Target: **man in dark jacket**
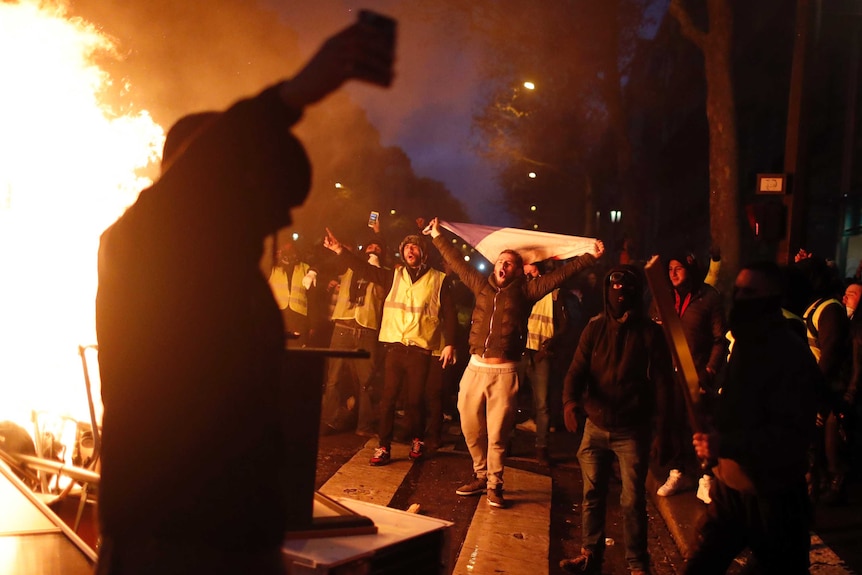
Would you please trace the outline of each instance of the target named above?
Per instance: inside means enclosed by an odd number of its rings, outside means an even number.
[[[729,325],[734,341],[727,367],[727,376],[716,405],[714,432],[694,434],[693,444],[699,457],[714,464],[715,478],[705,521],[700,527],[697,547],[686,568],[686,573],[696,575],[724,573],[739,553],[749,546],[764,573],[808,574],[811,515],[805,477],[808,466],[808,449],[814,430],[817,391],[823,377],[804,340],[792,331],[781,312],[781,273],[776,263],[765,262],[744,267],[737,276]]]
[[[564,382],[563,402],[566,427],[571,432],[578,431],[578,408],[584,408],[587,417],[578,454],[583,478],[582,529],[582,548],[579,556],[561,561],[561,568],[574,573],[600,573],[605,545],[605,509],[614,456],[618,459],[622,484],[621,501],[627,562],[632,575],[649,573],[649,557],[647,547],[646,479],[653,425],[658,428],[656,438],[661,438],[673,376],[670,353],[660,327],[646,316],[643,306],[643,279],[638,269],[632,266],[621,266],[612,269],[604,280],[605,311],[591,320],[584,330]]]
[[[280,409],[291,393],[282,388],[281,364],[285,346],[282,319],[260,264],[264,238],[291,223],[290,208],[302,204],[310,186],[310,166],[302,146],[290,131],[307,105],[314,104],[352,77],[387,85],[391,77],[392,55],[372,25],[357,24],[331,38],[300,73],[224,110],[185,117],[168,132],[160,178],[101,236],[96,321],[104,414],[99,510],[103,539],[96,573],[118,575],[254,573],[258,575],[281,574],[285,569],[281,550],[291,493],[287,493],[285,478],[291,471],[286,449],[290,428]]]
[[[517,367],[525,348],[528,330],[527,324],[533,304],[560,285],[568,278],[594,263],[604,250],[603,242],[595,241],[595,257],[586,253],[547,274],[527,282],[523,272],[523,260],[515,250],[504,250],[495,261],[493,274],[489,277],[465,262],[459,252],[441,235],[438,218],[434,218],[426,229],[443,258],[476,296],[469,338],[471,359],[460,382],[458,405],[462,430],[473,461],[474,478],[455,491],[459,495],[477,495],[487,491],[489,505],[500,508],[507,506],[503,494],[503,477],[505,453],[513,426],[518,384]]]

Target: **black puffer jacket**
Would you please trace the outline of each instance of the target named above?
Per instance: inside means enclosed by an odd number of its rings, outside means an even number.
[[[609,312],[607,303],[608,275],[604,280],[605,311],[592,319],[583,331],[579,344],[564,380],[563,402],[582,406],[593,423],[605,431],[628,431],[641,430],[651,425],[654,417],[658,417],[657,426],[663,428],[661,416],[667,413],[667,404],[672,383],[672,366],[670,353],[660,326],[645,316],[642,305],[630,311],[620,320],[614,319]],[[631,266],[620,266],[610,271],[630,270],[639,280],[635,302],[643,302],[643,283],[641,271]]]
[[[682,324],[684,333],[698,371],[702,371],[708,367],[715,373],[719,372],[724,366],[727,354],[726,323],[722,298],[718,291],[710,285],[700,284],[691,294],[690,302],[680,319]]]
[[[486,358],[503,358],[513,361],[519,360],[525,348],[527,333],[527,321],[534,304],[545,295],[561,285],[567,278],[594,264],[596,260],[591,254],[583,254],[548,274],[527,282],[524,276],[520,276],[503,288],[498,287],[492,277],[487,276],[465,262],[458,250],[451,246],[442,235],[432,241],[446,261],[475,295],[476,299],[469,336],[469,353]]]

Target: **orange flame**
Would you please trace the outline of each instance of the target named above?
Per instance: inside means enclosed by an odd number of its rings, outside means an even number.
[[[127,85],[118,90],[109,74],[95,63],[96,58],[119,59],[116,43],[85,21],[69,18],[65,6],[54,1],[22,0],[18,2],[0,2],[0,78],[4,78],[0,96],[0,420],[12,420],[30,430],[33,410],[89,421],[79,345],[95,344],[94,303],[97,284],[96,261],[99,236],[151,181],[140,173],[158,162],[165,132],[144,110],[120,114],[107,104],[109,90],[118,94],[123,109],[133,109]]]

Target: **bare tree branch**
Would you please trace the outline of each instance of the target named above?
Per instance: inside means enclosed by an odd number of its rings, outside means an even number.
[[[671,0],[668,10],[673,17],[678,21],[683,35],[689,40],[697,46],[700,50],[705,51],[707,36],[704,32],[698,29],[692,21],[688,12],[682,4],[682,0]]]

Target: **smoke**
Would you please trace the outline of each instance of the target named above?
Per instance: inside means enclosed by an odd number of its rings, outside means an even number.
[[[361,4],[399,19],[397,77],[391,90],[354,82],[336,95],[307,110],[296,130],[308,150],[314,169],[312,193],[304,206],[294,212],[294,230],[305,236],[320,236],[323,224],[342,224],[351,235],[360,233],[371,209],[384,213],[381,226],[402,229],[417,217],[439,216],[454,220],[469,219],[463,205],[482,207],[488,213],[487,193],[493,179],[488,167],[474,154],[470,126],[479,79],[474,72],[475,54],[468,49],[469,32],[444,10],[415,9],[409,2],[379,1]],[[207,109],[218,109],[296,72],[326,38],[355,21],[360,5],[342,1],[296,2],[221,0],[210,3],[180,3],[164,0],[106,3],[100,0],[75,0],[72,12],[99,24],[127,53],[112,72],[132,82],[143,106],[166,128],[184,114]],[[423,190],[422,181],[429,178],[444,183],[430,196],[409,199],[407,191]],[[355,193],[347,197],[334,196],[334,183],[341,182]],[[434,212],[435,205],[446,206],[447,212]]]

